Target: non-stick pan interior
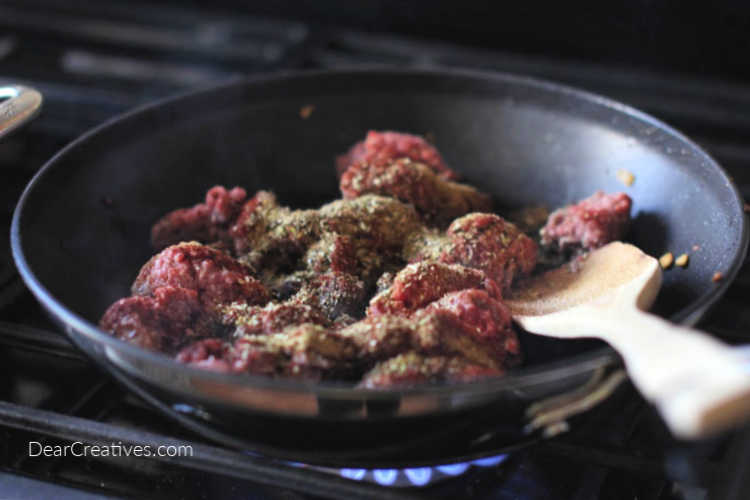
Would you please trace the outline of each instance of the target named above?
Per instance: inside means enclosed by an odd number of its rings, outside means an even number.
[[[286,203],[297,208],[319,204],[338,197],[333,158],[372,129],[388,129],[430,135],[450,165],[470,183],[495,196],[499,210],[539,203],[553,208],[587,196],[598,190],[627,192],[634,200],[634,222],[629,239],[649,254],[691,252],[690,266],[667,272],[655,310],[663,315],[685,314],[710,298],[720,284],[712,282],[714,272],[728,273],[743,252],[743,214],[733,186],[712,160],[691,143],[647,117],[612,103],[550,85],[513,77],[437,73],[354,72],[243,82],[179,99],[131,115],[80,140],[51,162],[27,194],[17,226],[22,251],[31,272],[60,303],[94,324],[109,304],[126,294],[139,267],[150,257],[149,230],[154,221],[169,210],[198,202],[212,185],[243,186],[249,191],[271,189]],[[636,176],[633,186],[621,185],[615,173],[624,168]],[[554,346],[552,358],[566,355],[568,348],[548,340]],[[315,106],[310,117],[301,117],[302,106]],[[591,345],[570,343],[570,350],[588,349]],[[530,355],[530,363],[546,361],[546,357]]]

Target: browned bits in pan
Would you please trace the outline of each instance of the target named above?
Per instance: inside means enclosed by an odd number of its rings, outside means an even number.
[[[722,281],[724,277],[723,274],[723,273],[717,271],[713,274],[712,279],[713,282],[718,282]]]

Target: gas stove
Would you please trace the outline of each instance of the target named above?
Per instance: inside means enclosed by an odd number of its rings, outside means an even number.
[[[83,3],[62,7],[50,2],[7,2],[0,3],[0,80],[31,85],[45,96],[45,109],[33,123],[0,144],[2,211],[0,218],[0,356],[5,382],[0,391],[0,497],[107,498],[111,497],[208,498],[322,498],[663,499],[744,498],[750,484],[742,462],[750,452],[750,427],[700,443],[685,444],[672,439],[654,411],[626,383],[587,417],[587,425],[509,454],[491,453],[477,459],[395,469],[331,469],[269,459],[252,451],[223,448],[182,428],[121,387],[77,352],[58,332],[22,284],[13,267],[7,238],[13,205],[33,173],[61,147],[87,129],[123,111],[158,98],[242,76],[285,70],[367,66],[460,67],[526,74],[581,87],[636,106],[677,127],[706,148],[729,171],[746,196],[750,196],[750,84],[610,64],[520,53],[407,36],[245,14],[230,15],[202,7],[149,6],[140,9],[118,4]],[[750,289],[750,266],[745,266],[725,297],[700,326],[731,343],[749,342],[750,312],[745,300]],[[48,457],[31,455],[31,442],[54,449],[73,444],[130,447],[187,446],[191,453],[172,456]]]

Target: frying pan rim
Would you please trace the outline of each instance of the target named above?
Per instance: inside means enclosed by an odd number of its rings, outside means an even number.
[[[419,394],[444,395],[460,393],[474,395],[521,387],[581,371],[587,367],[611,364],[617,357],[616,351],[608,346],[545,364],[520,368],[500,377],[470,383],[416,386],[411,388],[378,390],[358,388],[333,382],[314,383],[247,375],[217,373],[178,363],[172,357],[142,349],[112,336],[68,308],[51,294],[32,271],[24,255],[20,230],[21,218],[27,201],[37,184],[72,151],[85,146],[101,132],[161,107],[166,107],[181,100],[240,86],[271,85],[278,81],[309,78],[358,76],[375,73],[382,75],[392,74],[396,77],[446,77],[503,82],[572,97],[634,118],[663,131],[688,145],[700,154],[713,175],[721,176],[734,195],[734,201],[741,216],[740,246],[720,283],[711,291],[695,300],[669,318],[673,322],[685,322],[701,316],[723,295],[735,277],[744,260],[750,238],[747,215],[742,212],[743,202],[737,186],[714,158],[682,133],[656,118],[633,107],[594,93],[538,78],[503,72],[461,69],[408,69],[373,67],[333,70],[285,71],[259,76],[234,78],[220,84],[176,94],[142,105],[111,118],[87,131],[65,146],[43,165],[26,186],[14,210],[11,228],[11,248],[15,263],[24,282],[44,308],[63,324],[68,335],[83,335],[97,344],[109,347],[150,364],[232,386],[302,392],[340,399],[382,398],[387,399]]]

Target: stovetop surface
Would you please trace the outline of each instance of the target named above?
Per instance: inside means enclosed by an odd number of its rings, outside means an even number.
[[[13,270],[7,238],[13,206],[29,177],[61,147],[87,129],[123,111],[164,96],[245,75],[282,70],[382,65],[425,67],[459,67],[526,74],[581,87],[636,106],[677,127],[706,148],[728,170],[747,197],[750,190],[750,86],[685,74],[659,73],[636,68],[525,55],[403,36],[308,25],[302,22],[211,13],[210,9],[151,7],[148,11],[108,4],[36,9],[21,1],[0,3],[0,80],[29,84],[45,94],[43,115],[0,145],[2,212],[0,216],[0,364],[4,381],[0,390],[0,496],[77,498],[88,495],[176,498],[392,498],[655,499],[744,498],[748,480],[741,464],[750,451],[750,428],[692,445],[673,441],[656,414],[627,384],[588,417],[587,425],[503,458],[470,464],[457,464],[429,473],[443,480],[426,487],[389,488],[373,483],[374,471],[323,471],[218,447],[183,429],[123,389],[74,350],[45,316]],[[149,458],[29,457],[28,443],[63,444],[78,440],[89,443],[180,443],[193,445],[193,457]],[[734,344],[750,341],[750,310],[745,303],[750,287],[750,268],[746,265],[725,297],[700,326]],[[419,483],[426,473],[411,471],[412,484]],[[391,471],[379,471],[377,478],[389,478]]]

